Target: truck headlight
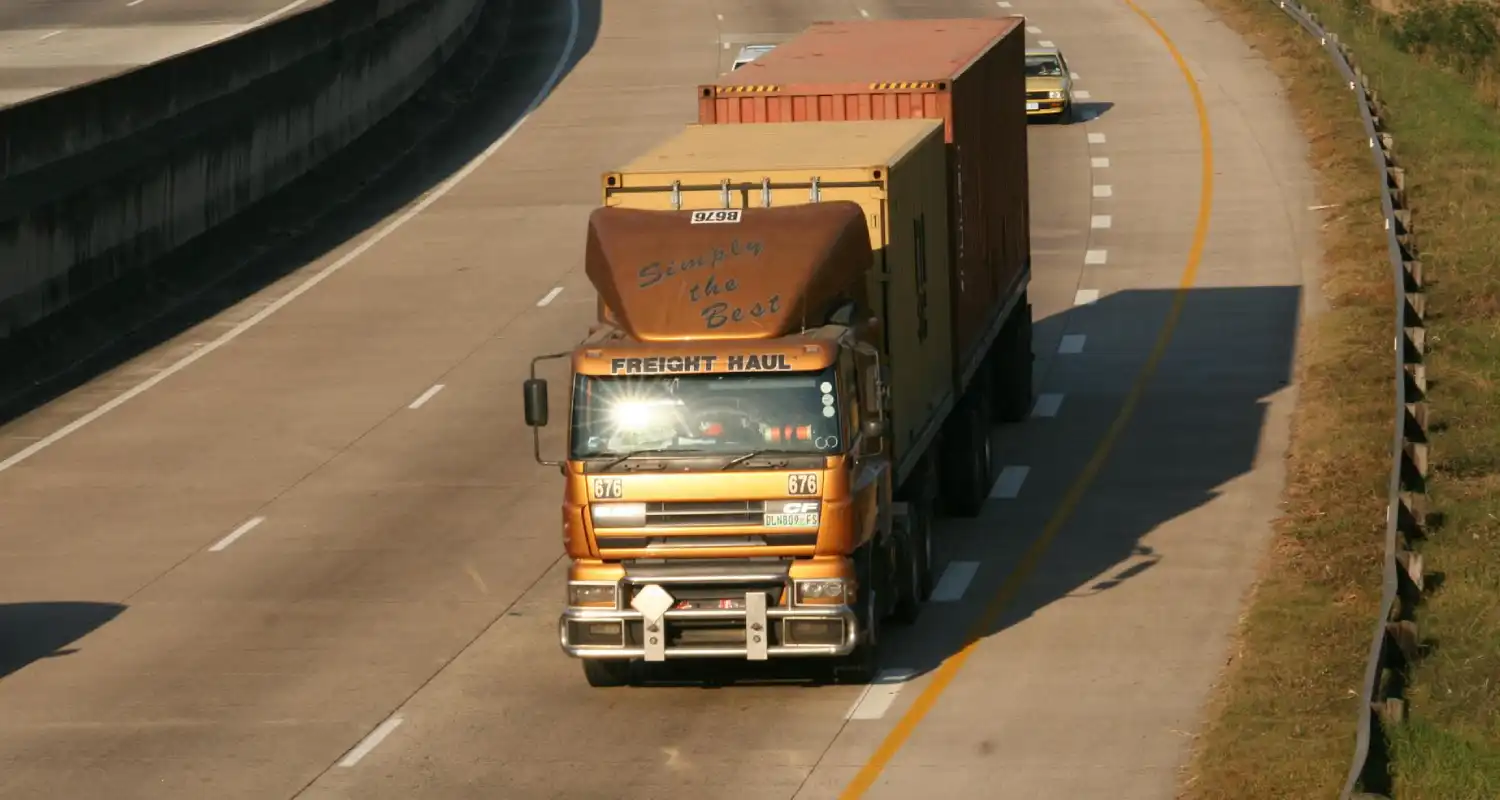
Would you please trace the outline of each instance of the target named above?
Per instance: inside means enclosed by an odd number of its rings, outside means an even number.
[[[595,527],[606,528],[631,527],[641,527],[645,526],[646,508],[646,503],[597,503],[590,506],[591,517]]]
[[[795,590],[795,602],[800,605],[834,605],[843,603],[845,598],[845,588],[844,581],[840,579],[820,579],[816,580],[799,580],[794,582]]]
[[[576,607],[611,608],[617,608],[617,584],[611,583],[583,582],[569,582],[568,587],[568,605]]]
[[[1055,100],[1063,98],[1063,91],[1053,90],[1055,91],[1048,91],[1049,99],[1053,99]]]

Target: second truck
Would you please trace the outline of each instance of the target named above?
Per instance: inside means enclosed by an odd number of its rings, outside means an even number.
[[[991,485],[990,424],[1022,420],[1030,408],[1032,364],[1023,64],[1020,17],[999,19],[821,23],[736,72],[730,85],[700,88],[700,121],[603,179],[604,204],[590,215],[584,269],[599,294],[599,324],[567,357],[571,366],[565,459],[554,462],[565,475],[562,532],[571,563],[559,642],[595,686],[627,684],[635,663],[694,658],[820,658],[854,681],[871,678],[882,620],[914,621],[932,589],[932,520],[939,509],[961,517],[978,514]],[[536,429],[548,424],[548,390],[534,363],[525,391],[526,421]],[[906,82],[884,65],[895,42],[906,51]]]

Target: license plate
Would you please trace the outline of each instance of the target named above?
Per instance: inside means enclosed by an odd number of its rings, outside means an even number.
[[[819,523],[819,513],[774,513],[766,514],[764,520],[764,526],[770,528],[805,527],[817,527]]]
[[[1039,103],[1033,102],[1028,102],[1026,106],[1028,110],[1039,110]]]

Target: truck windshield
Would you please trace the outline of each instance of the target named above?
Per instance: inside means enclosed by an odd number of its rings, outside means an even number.
[[[639,449],[669,457],[673,452],[731,454],[762,450],[775,452],[838,453],[841,443],[841,420],[833,368],[817,372],[708,374],[656,376],[577,376],[574,384],[571,426],[571,455],[576,459],[623,456]]]

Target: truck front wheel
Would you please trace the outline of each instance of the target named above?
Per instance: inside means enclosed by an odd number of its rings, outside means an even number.
[[[626,660],[600,659],[581,659],[584,675],[590,686],[600,688],[606,688],[626,686],[631,683],[633,662]]]
[[[902,624],[911,624],[916,622],[923,604],[930,598],[933,588],[931,560],[931,502],[924,498],[910,504],[905,522],[906,530],[903,538],[903,572],[906,582],[894,612],[895,621]]]
[[[879,570],[875,569],[876,560],[870,551],[874,544],[870,544],[856,555],[856,571],[859,595],[857,616],[858,622],[863,630],[860,639],[853,652],[835,662],[833,672],[835,681],[842,683],[868,683],[874,678],[878,664],[877,660],[880,625],[882,615],[878,592],[885,590],[876,576]]]

